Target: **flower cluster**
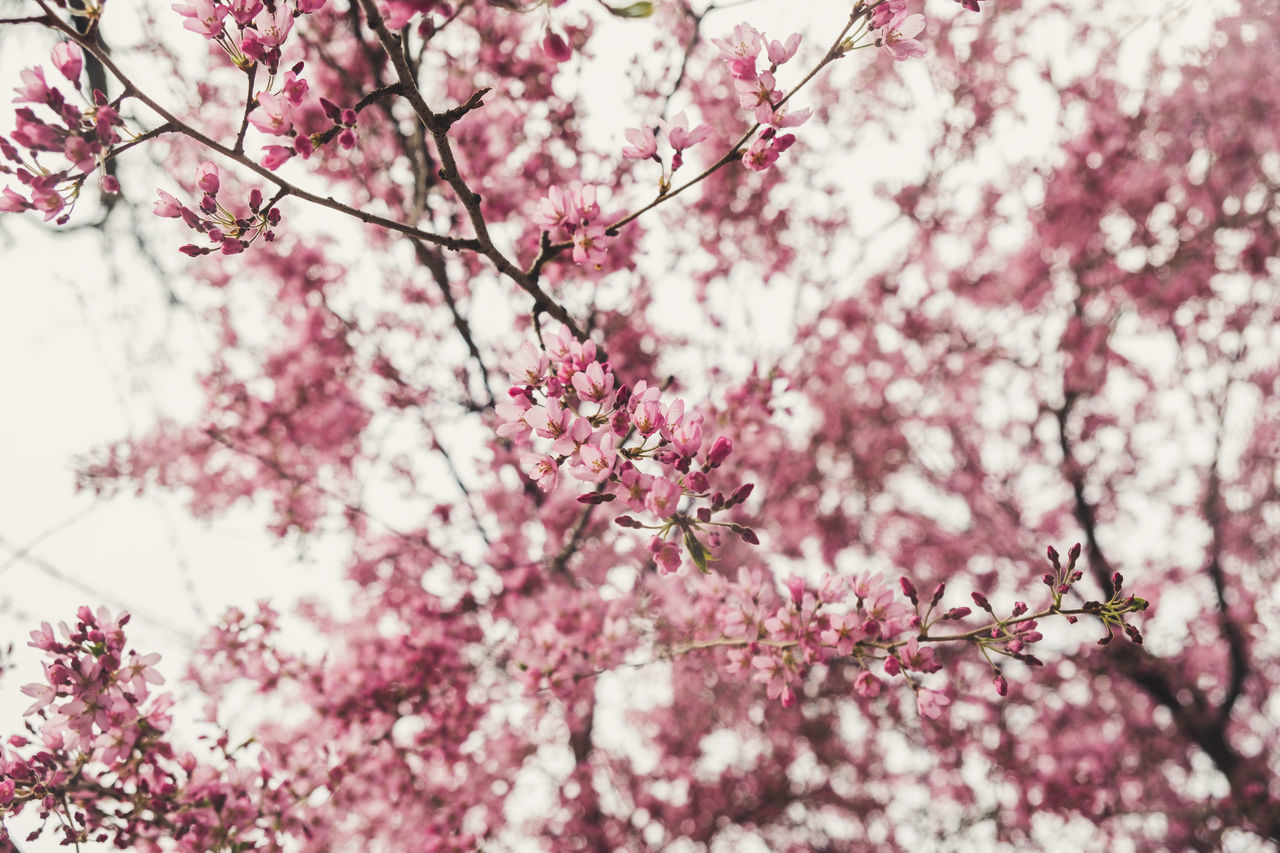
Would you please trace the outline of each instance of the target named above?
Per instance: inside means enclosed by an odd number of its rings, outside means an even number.
[[[46,721],[40,732],[44,743],[49,749],[71,749],[110,766],[126,759],[140,739],[166,731],[169,721],[164,712],[172,702],[166,693],[151,697],[149,684],[161,684],[165,681],[152,667],[160,658],[159,654],[124,653],[125,637],[122,627],[130,620],[127,613],[116,619],[103,607],[96,612],[81,606],[74,629],[60,624],[61,640],[48,622],[32,633],[29,645],[45,652],[50,661],[44,665],[45,683],[26,685],[22,691],[36,700],[24,713],[41,715]]]
[[[877,31],[876,43],[880,46],[896,60],[900,61],[925,55],[926,51],[924,45],[914,38],[924,29],[924,17],[918,14],[910,15],[906,14],[906,0],[886,0],[873,10],[871,17],[871,27]],[[958,0],[967,7],[977,11],[977,0]]]
[[[262,63],[272,76],[277,73],[281,57],[281,48],[291,33],[294,16],[316,12],[325,5],[325,0],[298,0],[294,3],[284,2],[263,4],[260,0],[231,0],[225,3],[214,0],[192,0],[188,3],[174,4],[172,8],[185,19],[184,27],[219,45],[239,68],[246,69],[256,63]]]
[[[595,491],[578,498],[585,503],[602,503],[620,499],[632,512],[646,512],[660,520],[652,525],[625,514],[614,520],[624,528],[655,530],[649,548],[661,573],[675,572],[682,564],[680,545],[703,572],[720,540],[720,530],[728,530],[753,545],[759,541],[753,531],[737,523],[712,520],[715,514],[729,510],[747,500],[753,486],[738,483],[729,494],[712,489],[712,477],[732,452],[732,440],[723,436],[704,443],[702,416],[685,410],[684,400],[664,401],[660,389],[641,381],[629,386],[619,384],[608,364],[597,362],[597,348],[592,340],[581,344],[564,332],[550,337],[546,352],[527,343],[504,364],[515,384],[509,390],[509,402],[498,405],[498,435],[527,450],[520,459],[523,470],[544,491],[555,489],[562,468],[582,482],[596,484]],[[626,445],[635,436],[640,444]]]
[[[207,255],[217,250],[227,255],[238,254],[260,236],[269,242],[275,239],[273,229],[280,221],[279,209],[271,205],[264,208],[262,192],[256,188],[250,191],[247,212],[243,215],[237,215],[219,202],[217,197],[221,187],[219,172],[214,164],[205,161],[197,170],[196,183],[202,194],[198,212],[188,208],[167,192],[160,190],[154,209],[156,215],[169,218],[180,218],[191,229],[206,236],[215,246],[203,247],[190,244],[181,247],[180,251],[192,257]]]
[[[545,231],[556,234],[572,242],[574,261],[580,265],[589,265],[597,269],[601,269],[607,250],[605,243],[606,229],[601,220],[601,210],[596,198],[596,187],[590,185],[566,192],[555,186],[550,189],[547,197],[542,199],[532,217],[533,222]]]
[[[793,133],[778,134],[780,130],[804,123],[812,112],[808,109],[790,111],[785,107],[786,94],[776,86],[775,73],[780,66],[795,56],[801,40],[800,34],[793,34],[784,42],[766,39],[763,34],[746,23],[736,26],[730,37],[712,40],[719,50],[721,59],[725,61],[733,78],[740,106],[752,113],[757,123],[764,128],[743,153],[742,161],[749,169],[760,171],[775,163],[780,155],[796,141]],[[757,60],[763,49],[770,63],[768,70],[757,69]]]
[[[88,109],[82,109],[69,102],[60,89],[47,83],[43,68],[35,67],[21,71],[23,85],[17,88],[16,102],[47,107],[56,117],[52,122],[41,119],[30,106],[16,109],[16,128],[10,135],[11,142],[0,136],[0,173],[13,174],[24,188],[25,193],[6,186],[0,196],[0,212],[43,211],[46,221],[57,218],[58,224],[64,224],[88,175],[104,162],[113,144],[119,142],[122,122],[117,105],[110,104],[103,93],[96,91],[91,94]],[[61,74],[79,90],[84,59],[81,49],[73,43],[63,42],[54,47],[51,60]],[[53,153],[62,157],[68,164],[61,169],[51,169],[39,161],[40,153]],[[101,188],[105,193],[119,193],[119,185],[114,176],[102,174]]]
[[[814,665],[844,658],[862,669],[853,680],[853,691],[865,700],[878,696],[883,684],[870,668],[878,660],[886,677],[901,677],[915,695],[920,715],[937,720],[952,700],[947,692],[924,687],[920,677],[943,669],[934,648],[941,643],[962,643],[976,647],[991,667],[996,693],[1005,696],[1009,686],[995,657],[1008,657],[1032,666],[1043,665],[1027,648],[1043,639],[1037,620],[1059,614],[1074,624],[1080,615],[1096,616],[1109,631],[1100,643],[1109,642],[1115,626],[1121,626],[1132,642],[1142,643],[1141,633],[1123,617],[1147,609],[1145,600],[1119,594],[1122,579],[1113,576],[1114,596],[1105,604],[1088,600],[1078,609],[1064,609],[1062,601],[1072,584],[1084,575],[1075,568],[1081,550],[1079,544],[1070,549],[1068,566],[1060,567],[1057,553],[1051,546],[1047,552],[1053,571],[1042,578],[1053,590],[1052,602],[1034,615],[1023,601],[1015,602],[1008,617],[999,617],[986,595],[972,591],[972,601],[990,617],[987,626],[951,633],[934,633],[935,627],[964,620],[974,612],[968,606],[941,607],[947,584],[938,583],[926,606],[911,581],[901,577],[896,589],[878,574],[865,573],[851,580],[829,573],[815,589],[796,576],[786,580],[787,597],[779,597],[762,575],[740,571],[736,585],[731,583],[715,619],[722,638],[690,644],[690,648],[725,646],[730,670],[750,671],[755,681],[765,684],[768,697],[790,707],[796,700],[796,689]]]
[[[703,122],[690,130],[687,117],[682,111],[671,122],[661,121],[657,128],[650,127],[632,128],[624,132],[629,145],[622,150],[624,158],[640,160],[652,159],[660,163],[664,162],[657,152],[659,135],[672,150],[670,173],[664,173],[660,185],[663,192],[670,188],[672,176],[684,163],[684,151],[707,139],[711,134],[711,127]]]

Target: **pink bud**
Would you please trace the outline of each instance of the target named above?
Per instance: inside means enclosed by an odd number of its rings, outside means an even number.
[[[724,462],[731,453],[733,448],[733,443],[729,438],[722,436],[716,439],[709,450],[707,456],[707,463],[713,468],[718,466]]]
[[[220,187],[220,181],[218,169],[213,163],[206,161],[199,166],[196,175],[196,182],[199,189],[203,192],[209,194],[216,194]]]
[[[83,53],[80,47],[73,42],[60,42],[54,48],[52,54],[52,62],[64,76],[78,87],[83,65]]]
[[[572,51],[562,36],[547,27],[542,45],[544,51],[549,57],[557,62],[566,62],[572,57]]]

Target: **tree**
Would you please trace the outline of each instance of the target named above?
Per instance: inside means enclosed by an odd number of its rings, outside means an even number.
[[[174,286],[218,334],[201,415],[101,449],[79,469],[85,489],[183,489],[199,517],[245,501],[270,501],[274,532],[302,540],[339,529],[349,549],[350,611],[302,606],[328,645],[321,655],[289,648],[271,603],[226,613],[185,673],[208,705],[199,746],[173,730],[155,654],[128,649],[125,615],[83,606],[71,625],[32,633],[47,662],[28,726],[0,755],[0,816],[26,815],[68,845],[98,841],[138,849],[741,849],[753,839],[772,850],[1039,848],[1077,832],[1098,849],[1260,849],[1280,841],[1275,638],[1280,425],[1278,4],[1248,0],[1218,21],[1179,6],[1150,21],[1098,3],[930,2],[927,22],[898,0],[840,7],[821,44],[751,27],[709,4],[325,0],[177,4],[185,32],[166,30],[169,12],[116,32],[109,8],[36,1],[4,24],[56,33],[51,68],[24,71],[0,208],[66,224],[99,188],[101,225],[161,187],[154,212],[174,227],[143,230],[167,266],[180,228],[191,230]],[[599,37],[623,23],[644,42],[611,148],[593,141],[577,94]],[[222,710],[248,689],[262,720],[241,732]],[[137,149],[165,165],[159,180],[134,158]],[[94,62],[108,89],[86,90]],[[1180,34],[1200,16],[1203,40]]]

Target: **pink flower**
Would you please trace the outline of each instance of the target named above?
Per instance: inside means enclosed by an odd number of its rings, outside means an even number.
[[[655,560],[661,574],[665,575],[674,573],[679,570],[682,560],[679,550],[674,543],[663,543],[655,553]]]
[[[495,406],[495,410],[500,422],[495,432],[501,437],[506,438],[517,445],[529,444],[531,427],[526,419],[526,415],[533,405],[524,394],[512,398],[510,402],[500,403]]]
[[[579,228],[573,234],[573,257],[575,262],[581,265],[589,265],[598,268],[602,265],[607,253],[605,245],[605,228],[597,223]]]
[[[521,468],[526,475],[537,484],[538,488],[544,492],[550,492],[555,488],[558,478],[558,466],[555,460],[550,456],[535,454],[523,454],[521,458]]]
[[[572,58],[572,50],[562,36],[548,27],[545,32],[542,47],[547,56],[557,62],[565,62]]]
[[[561,188],[554,187],[549,188],[547,197],[540,201],[536,210],[531,218],[534,223],[544,230],[550,230],[558,226],[564,225],[569,208],[568,200]]]
[[[784,43],[774,40],[767,43],[766,50],[770,62],[776,66],[781,65],[793,58],[797,51],[802,38],[801,34],[793,33]]]
[[[763,171],[777,161],[779,153],[776,147],[771,144],[771,140],[767,140],[762,137],[756,139],[743,154],[742,161],[745,167],[754,171]]]
[[[263,7],[260,0],[231,0],[228,4],[230,12],[234,19],[241,25],[248,25],[261,12]]]
[[[525,341],[515,355],[503,361],[502,366],[508,373],[514,383],[534,386],[539,385],[549,365],[549,360],[546,354],[537,349],[532,343]]]
[[[242,50],[248,56],[264,61],[273,51],[277,51],[287,38],[291,30],[293,19],[288,3],[279,3],[274,14],[264,8],[255,17],[252,29],[245,29],[242,40]]]
[[[154,211],[155,215],[167,218],[177,218],[181,216],[182,206],[180,202],[173,196],[162,190],[158,190],[159,199],[155,202]]]
[[[683,493],[682,488],[677,484],[662,477],[655,477],[651,485],[645,500],[645,507],[659,517],[669,517],[675,513]]]
[[[742,23],[735,27],[730,37],[722,39],[712,39],[712,43],[719,48],[721,58],[727,62],[731,73],[735,78],[744,79],[754,77],[756,58],[763,46],[763,40],[761,34],[748,24]]]
[[[812,115],[812,110],[808,108],[792,111],[785,105],[775,109],[766,104],[762,104],[755,110],[755,118],[760,124],[780,128],[793,127],[804,123]]]
[[[891,21],[905,12],[906,0],[885,0],[872,11],[870,22],[872,29],[882,29]]]
[[[854,691],[863,698],[870,699],[876,698],[881,693],[882,682],[869,672],[864,671],[856,677],[854,684]]]
[[[625,135],[630,145],[621,151],[624,158],[639,160],[650,159],[656,155],[657,143],[653,130],[649,128],[630,128],[625,131]]]
[[[293,70],[285,71],[281,83],[280,90],[292,106],[300,106],[309,88],[307,80],[297,77]],[[350,124],[354,124],[354,114]]]
[[[273,171],[294,156],[295,152],[293,148],[289,146],[273,145],[264,146],[264,156],[261,162],[264,167]]]
[[[942,715],[945,708],[951,704],[951,699],[943,693],[936,691],[922,688],[917,691],[916,697],[918,710],[921,716],[929,719],[938,720]]]
[[[197,171],[197,178],[196,182],[199,189],[203,192],[209,194],[216,194],[220,187],[219,173],[215,164],[205,161],[200,166]]]
[[[55,66],[67,79],[78,86],[83,66],[83,53],[80,46],[73,42],[66,41],[58,43],[53,49],[52,60]]]
[[[669,436],[676,452],[685,457],[692,457],[698,453],[702,443],[702,416],[691,416],[679,423],[669,428]]]
[[[773,104],[781,98],[782,93],[776,91],[774,78],[772,74],[765,72],[755,78],[734,80],[734,85],[738,95],[739,105],[744,109],[755,111],[759,106],[767,106],[771,108]]]
[[[597,483],[606,479],[611,472],[616,459],[615,438],[611,432],[606,432],[597,439],[581,445],[578,449],[579,464],[573,469],[573,474],[583,480]]]
[[[707,464],[712,468],[718,467],[727,459],[732,452],[733,446],[732,440],[724,436],[719,436],[713,443],[707,454]]]
[[[612,394],[614,379],[612,372],[606,373],[598,362],[592,362],[585,370],[579,371],[573,375],[572,382],[582,400],[592,402],[601,403]]]
[[[540,436],[544,438],[557,439],[568,432],[572,418],[572,414],[564,408],[557,399],[549,399],[544,406],[533,406],[524,414],[524,421]]]
[[[30,203],[22,196],[9,187],[5,187],[2,193],[0,193],[0,212],[23,212],[31,208]]]
[[[216,4],[210,0],[194,0],[189,4],[173,4],[172,9],[188,20],[184,21],[184,27],[211,40],[217,38],[223,31],[222,21],[228,12],[227,7]]]
[[[292,129],[291,106],[287,100],[275,94],[263,91],[257,95],[258,105],[249,115],[249,122],[261,131],[271,135],[287,135]]]
[[[881,37],[881,45],[895,60],[900,61],[924,55],[926,50],[923,44],[914,38],[924,29],[925,21],[922,15],[906,15],[901,11],[884,27]]]
[[[688,124],[688,119],[682,111],[669,123],[662,123],[662,131],[668,143],[674,150],[679,151],[689,148],[708,138],[711,132],[710,126],[705,123],[701,123],[690,131]]]
[[[14,99],[16,103],[35,103],[42,104],[47,102],[52,91],[49,87],[44,76],[43,68],[39,67],[21,69],[20,76],[24,85],[14,89],[20,97]]]

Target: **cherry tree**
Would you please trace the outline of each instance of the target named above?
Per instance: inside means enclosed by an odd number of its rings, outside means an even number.
[[[151,850],[676,850],[1041,849],[1073,836],[1098,849],[1263,849],[1280,841],[1276,618],[1280,519],[1280,211],[1280,7],[1272,0],[1138,17],[1125,4],[950,0],[837,3],[820,33],[763,32],[737,3],[460,0],[200,0],[140,11],[87,0],[25,0],[0,31],[50,38],[48,59],[21,72],[13,131],[0,140],[0,209],[62,226],[127,224],[218,342],[199,378],[203,411],[94,450],[77,470],[84,490],[172,490],[202,519],[242,504],[267,505],[274,535],[342,543],[347,605],[246,600],[212,624],[185,671],[128,640],[129,616],[92,603],[35,628],[30,645],[45,661],[23,729],[0,747],[0,839]],[[620,43],[639,44],[602,142],[587,96],[596,66]],[[296,608],[326,641],[322,650],[290,642],[280,619]]]

